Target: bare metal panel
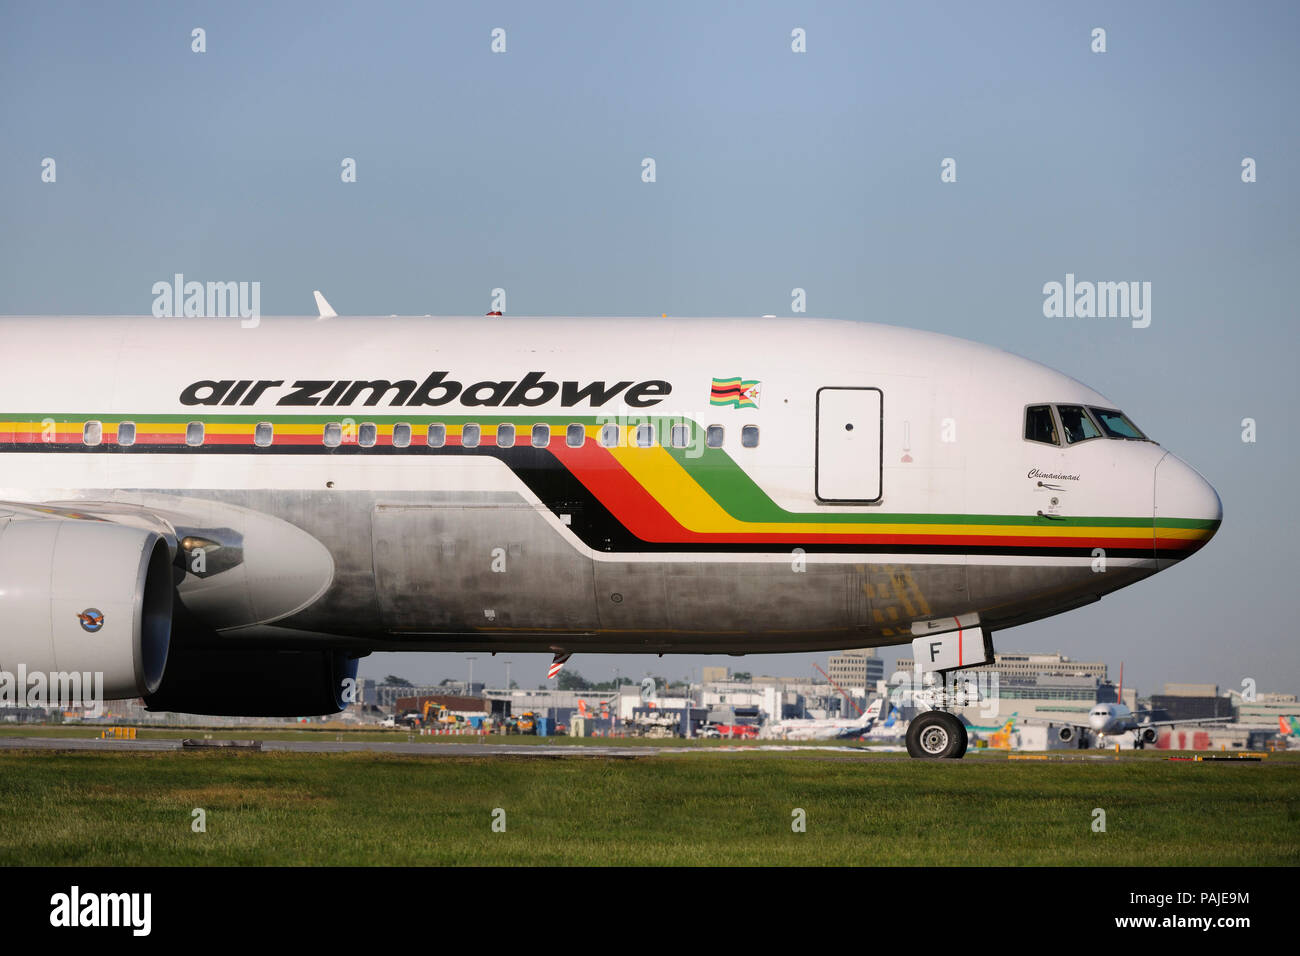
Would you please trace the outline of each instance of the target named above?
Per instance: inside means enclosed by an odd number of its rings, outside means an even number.
[[[594,584],[592,564],[554,531],[534,508],[523,502],[516,504],[379,504],[372,511],[372,545],[376,588],[384,627],[401,631],[531,629],[586,629],[594,626]]]
[[[646,562],[599,561],[596,567],[596,604],[601,628],[614,631],[665,631],[670,628],[667,594],[664,582],[664,570],[661,564]]]
[[[802,567],[795,561],[760,564],[736,562],[698,562],[673,564],[664,568],[670,624],[675,630],[752,633],[763,632],[807,633],[846,628],[866,623],[865,602],[851,570],[842,565],[833,566],[811,565]]]

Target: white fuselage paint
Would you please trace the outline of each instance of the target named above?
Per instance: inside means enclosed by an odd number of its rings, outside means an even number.
[[[726,426],[726,453],[779,508],[798,514],[936,515],[946,523],[968,516],[1042,516],[1042,528],[1059,519],[1130,518],[1150,526],[1154,516],[1218,521],[1219,500],[1204,478],[1153,442],[1098,439],[1060,448],[1024,440],[1025,406],[1049,402],[1122,408],[1074,379],[1034,362],[977,343],[903,328],[832,320],[519,318],[266,318],[257,328],[242,328],[238,320],[83,317],[0,318],[0,420],[87,417],[144,422],[151,416],[310,415],[365,422],[368,415],[527,417],[679,418]],[[19,502],[133,501],[156,492],[208,501],[235,492],[270,493],[267,501],[312,492],[424,495],[507,494],[526,502],[572,552],[596,566],[618,564],[715,568],[740,564],[780,569],[792,562],[789,546],[742,552],[731,548],[608,552],[585,542],[502,461],[491,457],[432,457],[424,453],[325,455],[58,452],[0,448],[0,500]],[[559,396],[536,409],[465,406],[459,399],[437,407],[352,404],[329,408],[280,406],[296,381],[423,381],[437,370],[463,384],[520,379],[533,370],[556,382],[667,382],[671,390],[625,388],[607,405],[561,407]],[[881,409],[878,480],[856,483],[843,468],[829,485],[837,499],[867,487],[871,501],[819,500],[817,395],[826,388],[868,389]],[[1023,568],[1087,568],[1097,562],[1092,554],[920,553],[875,549],[868,554],[807,552],[806,564],[901,570],[937,565],[987,569],[1007,583]],[[1078,605],[1082,588],[1053,597],[1032,581],[1023,595],[1000,592],[990,608],[961,593],[934,595],[942,605],[997,616],[998,608],[1042,597],[1037,616]],[[252,405],[186,405],[180,396],[193,382],[233,380],[271,382]],[[733,375],[762,382],[758,409],[711,406],[710,383]],[[1120,568],[1150,574],[1165,565],[1153,555],[1108,556],[1092,590],[1098,595],[1138,579],[1131,575],[1108,584],[1105,574]],[[893,619],[888,641],[870,619],[861,644],[903,643],[909,621]],[[741,447],[743,425],[758,425],[758,446]],[[793,634],[784,650],[804,647]]]

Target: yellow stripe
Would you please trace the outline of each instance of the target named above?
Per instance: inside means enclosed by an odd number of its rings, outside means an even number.
[[[1152,535],[1151,525],[1122,527],[1079,527],[930,524],[766,522],[743,522],[724,511],[665,449],[659,446],[641,448],[629,445],[631,428],[625,430],[623,445],[608,450],[639,484],[688,530],[700,533],[794,533],[807,534],[938,535],[1036,537],[1147,537]],[[1204,536],[1205,531],[1194,529],[1161,529],[1161,537],[1195,539]]]

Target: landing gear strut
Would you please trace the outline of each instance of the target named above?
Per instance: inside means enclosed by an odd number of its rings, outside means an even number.
[[[912,622],[913,658],[916,663],[916,676],[922,680],[933,675],[934,685],[914,692],[914,701],[918,699],[928,708],[911,721],[906,732],[907,751],[912,758],[941,759],[958,759],[965,755],[968,744],[968,734],[964,723],[946,708],[963,705],[962,694],[949,687],[944,675],[994,661],[994,654],[989,632],[982,627],[977,612],[948,618]]]
[[[964,756],[968,745],[968,735],[964,724],[953,714],[942,711],[926,711],[911,721],[906,732],[906,744],[909,755],[915,758],[945,758],[958,759]]]

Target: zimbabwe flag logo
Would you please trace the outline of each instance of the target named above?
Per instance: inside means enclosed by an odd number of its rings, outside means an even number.
[[[736,408],[758,408],[760,385],[760,381],[736,378],[713,378],[709,403],[716,406],[730,405]]]

